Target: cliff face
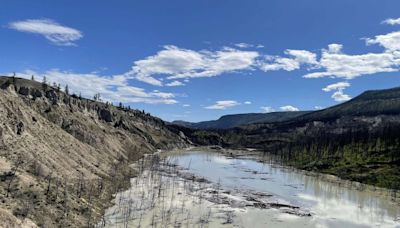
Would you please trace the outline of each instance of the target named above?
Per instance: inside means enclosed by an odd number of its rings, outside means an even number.
[[[64,224],[80,226],[91,224],[102,213],[100,197],[89,204],[86,198],[95,192],[102,195],[107,190],[109,195],[118,189],[106,189],[107,183],[111,186],[113,181],[127,170],[121,170],[131,161],[139,158],[145,153],[150,153],[160,149],[168,149],[187,146],[188,144],[183,135],[169,131],[163,121],[138,110],[130,110],[65,94],[57,89],[41,83],[23,79],[0,77],[0,207],[7,210],[20,219],[26,217],[40,225],[49,227]],[[32,204],[33,209],[26,212],[22,202],[28,199]],[[94,181],[101,184],[92,187]],[[65,193],[69,197],[59,197]]]

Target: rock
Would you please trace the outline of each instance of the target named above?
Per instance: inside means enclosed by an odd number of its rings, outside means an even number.
[[[25,87],[20,87],[20,88],[18,92],[20,94],[26,96],[28,96],[30,91],[29,88]]]
[[[19,135],[21,135],[22,134],[24,130],[24,126],[23,122],[19,122],[16,127],[17,127],[17,132],[15,132]]]
[[[181,137],[183,139],[187,139],[186,135],[181,131],[179,131],[179,137]]]
[[[113,121],[112,117],[112,113],[109,110],[105,109],[100,109],[99,114],[98,114],[100,119],[105,121],[107,122],[111,122]]]

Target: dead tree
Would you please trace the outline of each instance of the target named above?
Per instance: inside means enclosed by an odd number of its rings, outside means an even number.
[[[8,197],[10,192],[11,192],[11,187],[13,182],[16,177],[16,174],[18,170],[23,163],[22,159],[18,159],[16,163],[15,162],[15,166],[10,169],[12,170],[8,173],[9,179],[7,185],[7,190],[6,197]]]

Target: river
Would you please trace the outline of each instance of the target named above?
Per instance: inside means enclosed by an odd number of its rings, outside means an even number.
[[[318,175],[283,166],[267,160],[252,156],[234,156],[230,153],[223,154],[202,149],[196,149],[190,151],[172,152],[164,154],[160,157],[151,156],[135,165],[139,175],[131,180],[132,186],[129,190],[116,194],[115,205],[107,210],[103,221],[97,226],[104,227],[258,227],[400,227],[400,205],[393,200],[394,194],[384,190],[374,191],[373,188],[325,175]]]

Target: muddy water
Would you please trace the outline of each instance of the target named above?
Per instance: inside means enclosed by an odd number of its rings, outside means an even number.
[[[328,179],[291,169],[269,162],[261,162],[253,158],[233,158],[213,152],[199,151],[185,152],[167,154],[165,161],[152,162],[148,165],[140,165],[141,174],[136,178],[132,178],[132,188],[128,191],[116,195],[116,205],[107,211],[102,224],[106,227],[257,227],[400,227],[400,206],[392,201],[389,193],[361,189],[359,185],[348,182]]]

